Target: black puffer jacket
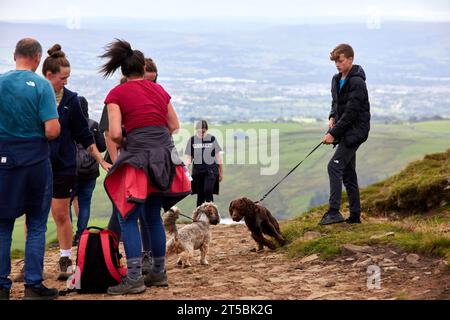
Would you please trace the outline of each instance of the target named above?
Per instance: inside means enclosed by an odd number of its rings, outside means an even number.
[[[357,146],[366,141],[368,137],[370,129],[370,105],[368,97],[368,93],[365,81],[366,77],[363,68],[358,65],[353,65],[340,92],[338,91],[341,74],[337,74],[333,77],[331,89],[332,97],[332,106],[329,118],[334,117],[336,121],[334,127],[329,132],[336,140],[343,142],[349,147]]]

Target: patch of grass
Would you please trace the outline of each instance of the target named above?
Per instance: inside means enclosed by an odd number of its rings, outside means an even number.
[[[25,252],[23,250],[15,249],[11,251],[11,259],[23,259],[25,255]]]
[[[367,245],[377,245],[396,246],[408,252],[414,252],[445,257],[450,261],[450,237],[448,233],[448,222],[450,218],[450,214],[434,219],[415,216],[401,221],[391,221],[371,218],[358,225],[341,224],[326,226],[321,226],[317,224],[321,216],[325,211],[325,207],[320,208],[294,220],[280,224],[282,231],[289,243],[286,252],[288,257],[300,257],[310,255],[315,253],[320,254],[320,258],[324,260],[331,259],[341,253],[341,248],[344,244]],[[305,240],[301,237],[308,231],[315,231],[321,233],[321,237],[311,240]],[[372,236],[380,236],[392,231],[395,235],[371,239]]]
[[[410,298],[406,292],[398,292],[394,294],[394,298],[397,300],[410,300]]]

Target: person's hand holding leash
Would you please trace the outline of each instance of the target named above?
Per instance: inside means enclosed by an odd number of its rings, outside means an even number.
[[[328,144],[326,145],[332,144],[335,140],[333,136],[329,133],[327,133],[324,137],[322,141],[323,143],[324,144]]]

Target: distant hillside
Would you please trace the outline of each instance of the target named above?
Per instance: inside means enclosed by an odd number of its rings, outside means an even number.
[[[366,73],[373,119],[385,121],[428,120],[434,117],[450,117],[450,47],[450,23],[412,23],[386,22],[378,29],[368,29],[365,23],[357,23],[330,25],[274,25],[270,23],[259,23],[251,28],[230,22],[228,27],[223,21],[218,29],[218,22],[201,26],[191,21],[180,21],[174,25],[153,20],[128,22],[115,19],[114,26],[98,29],[83,20],[80,30],[69,30],[63,26],[53,25],[0,22],[0,74],[14,67],[12,55],[17,40],[23,37],[36,37],[46,49],[56,42],[60,43],[69,58],[72,70],[68,88],[86,97],[89,102],[91,117],[99,120],[104,100],[109,91],[119,80],[119,74],[110,79],[103,79],[98,71],[103,61],[99,57],[107,43],[116,38],[123,38],[155,60],[158,66],[159,74],[158,80],[171,95],[174,106],[182,122],[191,122],[201,116],[216,122],[250,121],[257,119],[271,121],[279,117],[287,119],[299,118],[324,119],[328,116],[330,100],[330,79],[337,69],[329,59],[329,52],[340,41],[350,42],[355,50],[355,63],[362,65]]]

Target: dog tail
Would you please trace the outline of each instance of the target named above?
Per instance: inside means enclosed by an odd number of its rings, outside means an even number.
[[[178,231],[177,229],[176,222],[179,216],[180,211],[177,207],[173,207],[163,214],[163,224],[165,229],[169,234],[173,235],[175,240],[177,240]]]

